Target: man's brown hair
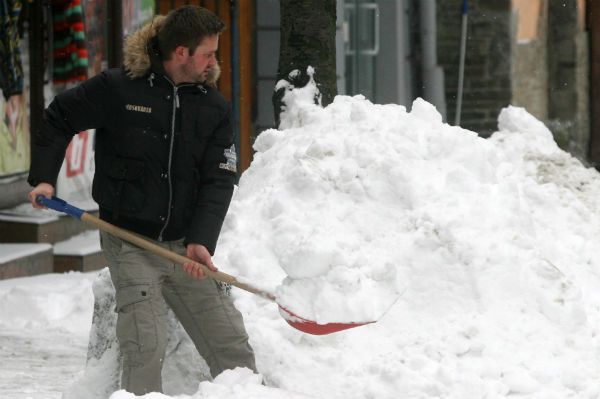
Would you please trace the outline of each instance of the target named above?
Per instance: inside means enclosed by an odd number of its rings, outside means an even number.
[[[169,12],[166,17],[163,25],[158,34],[158,44],[161,55],[163,59],[170,59],[172,52],[179,46],[183,46],[189,48],[190,55],[193,55],[198,45],[207,37],[219,34],[225,29],[225,24],[211,11],[201,7],[192,5],[186,5]]]

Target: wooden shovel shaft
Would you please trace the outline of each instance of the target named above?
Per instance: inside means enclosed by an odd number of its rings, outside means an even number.
[[[84,212],[81,217],[81,220],[98,228],[103,231],[107,232],[137,246],[170,260],[178,264],[193,263],[198,264],[206,275],[214,279],[231,285],[275,302],[274,295],[251,285],[238,281],[234,276],[218,271],[213,271],[203,264],[169,250],[147,240],[133,233],[113,225],[98,218],[88,213]]]

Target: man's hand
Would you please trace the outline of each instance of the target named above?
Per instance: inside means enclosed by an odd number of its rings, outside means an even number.
[[[203,264],[207,266],[210,270],[215,271],[219,271],[214,265],[211,258],[209,251],[203,245],[191,243],[187,245],[187,257],[193,260]],[[183,264],[183,269],[192,277],[198,279],[202,279],[207,278],[202,268],[196,263],[190,263]]]
[[[37,203],[36,199],[39,195],[43,195],[45,197],[51,199],[54,194],[54,188],[51,184],[45,183],[40,183],[29,193],[28,197],[33,207],[39,209],[44,209],[44,206]]]

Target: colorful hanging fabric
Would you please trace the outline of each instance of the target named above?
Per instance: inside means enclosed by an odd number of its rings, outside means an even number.
[[[23,74],[20,49],[20,41],[18,29],[18,22],[22,7],[21,1],[13,0],[0,0],[0,88],[5,98],[23,93]]]
[[[85,45],[85,34],[83,18],[83,11],[80,0],[52,0],[52,6],[53,28],[53,83],[60,86],[70,83],[82,81],[87,79],[88,54]]]

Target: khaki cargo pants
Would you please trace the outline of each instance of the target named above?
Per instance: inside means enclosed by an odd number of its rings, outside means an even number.
[[[105,232],[101,232],[102,248],[107,259],[111,276],[116,292],[116,309],[118,313],[116,332],[122,357],[122,371],[121,388],[140,396],[149,392],[162,392],[161,370],[166,348],[167,337],[166,324],[166,303],[171,308],[194,343],[201,356],[206,360],[213,378],[227,368],[244,367],[256,371],[254,353],[249,343],[241,314],[234,306],[230,297],[210,278],[199,280],[189,277],[179,265],[139,248]],[[153,242],[174,252],[185,255],[184,243],[180,240],[171,242]]]

